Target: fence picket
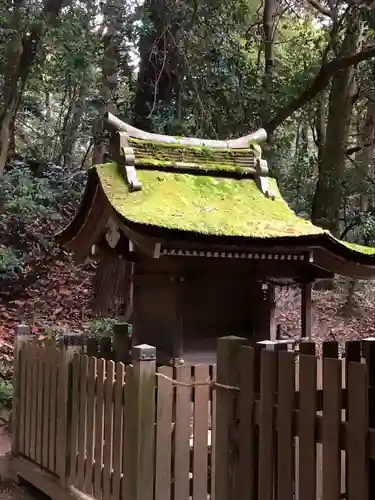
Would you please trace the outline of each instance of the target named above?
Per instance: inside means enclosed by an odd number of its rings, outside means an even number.
[[[209,386],[202,385],[194,388],[193,438],[193,490],[192,494],[193,500],[207,500],[208,472],[208,434],[209,428],[208,424],[209,412]],[[209,365],[199,365],[195,367],[195,375],[194,380],[197,382],[210,382]]]
[[[123,415],[125,417],[123,402],[123,395],[124,373],[125,367],[123,363],[117,362],[115,366],[115,370],[114,399],[113,433],[113,467],[112,490],[112,500],[120,500],[122,463],[121,463],[123,428]]]
[[[42,463],[43,467],[48,468],[49,446],[49,438],[50,416],[50,384],[51,360],[51,356],[52,348],[49,346],[45,348],[45,352],[43,386],[43,417],[42,440]]]
[[[280,352],[278,363],[278,403],[277,410],[277,464],[278,468],[277,483],[277,498],[284,500],[293,500],[294,490],[294,440],[293,419],[294,401],[295,379],[295,361],[293,352]]]
[[[96,431],[95,428],[94,414],[95,404],[95,390],[97,366],[97,359],[94,357],[89,357],[88,362],[87,396],[87,412],[86,435],[86,446],[87,452],[86,456],[85,479],[85,492],[91,495],[93,492],[93,477],[94,455],[94,435]]]
[[[171,468],[172,446],[172,424],[173,390],[172,382],[162,377],[157,377],[157,405],[156,428],[156,445],[155,468],[155,500],[171,500]],[[173,371],[172,367],[160,367],[159,373],[173,379]]]
[[[37,417],[37,410],[39,393],[38,386],[39,351],[40,349],[38,345],[32,343],[31,352],[32,375],[31,396],[31,414],[30,437],[30,458],[36,461],[36,439]]]
[[[94,476],[94,496],[100,500],[102,493],[102,479],[103,457],[104,424],[104,394],[105,372],[105,360],[101,358],[97,359],[96,397],[95,420],[95,453]]]
[[[300,405],[298,423],[299,446],[298,450],[299,474],[299,498],[306,500],[316,500],[316,440],[315,427],[317,406],[316,402],[317,382],[317,376],[316,371],[317,361],[314,355],[299,355],[299,383]]]
[[[347,371],[348,375],[348,434],[347,453],[349,466],[348,469],[348,483],[347,500],[368,500],[368,463],[366,450],[368,423],[368,382],[366,365],[354,362],[349,362]]]
[[[110,500],[111,491],[112,469],[112,455],[113,433],[113,397],[114,375],[114,371],[115,365],[113,361],[107,361],[106,364],[105,396],[104,433],[104,443],[103,460],[104,464],[103,473],[103,500]]]
[[[70,461],[70,481],[74,484],[76,483],[77,473],[78,445],[79,423],[79,405],[80,383],[80,355],[74,354],[72,361],[72,392],[73,396],[72,401],[71,426]]]
[[[76,482],[79,489],[85,492],[85,474],[86,452],[87,422],[87,387],[88,375],[87,377],[88,369],[88,356],[83,353],[80,357],[80,379],[79,402],[78,450],[77,469],[77,477]]]
[[[59,369],[59,352],[57,348],[53,348],[51,352],[51,371],[50,375],[51,379],[50,384],[50,418],[49,441],[49,452],[48,467],[51,472],[56,472],[56,441],[57,407],[57,384]]]
[[[323,500],[340,499],[341,489],[341,462],[340,439],[341,407],[342,367],[341,360],[328,358],[323,358],[323,411],[322,434],[323,456],[322,472]]]
[[[35,455],[37,463],[42,463],[42,450],[43,442],[42,438],[43,422],[43,409],[44,381],[44,376],[46,353],[46,349],[43,345],[39,349],[38,370],[38,398],[37,402],[36,425],[36,451]]]
[[[361,362],[361,341],[349,341],[345,343],[345,387],[348,392],[348,368],[351,362]],[[346,495],[348,491],[348,474],[349,462],[347,449],[344,454],[345,456],[345,478],[344,491]],[[345,413],[345,420],[348,421],[349,416],[348,405],[347,403]]]
[[[259,500],[272,500],[273,496],[274,478],[274,431],[273,427],[274,409],[274,396],[276,392],[277,358],[277,353],[272,351],[262,350],[261,355],[260,392],[259,419],[259,461],[258,484],[258,490]]]
[[[239,475],[240,479],[238,495],[239,500],[252,500],[256,497],[254,490],[254,433],[253,431],[255,423],[254,418],[255,390],[254,369],[254,349],[250,347],[245,346],[241,348],[240,357],[240,375],[239,412]]]
[[[189,498],[190,483],[189,482],[190,460],[190,412],[191,388],[177,385],[176,390],[176,401],[174,421],[175,421],[174,432],[174,449],[173,460],[174,482],[174,498],[181,499]],[[183,383],[187,383],[191,382],[191,376],[190,367],[186,366],[176,367],[176,380]]]
[[[129,448],[129,442],[131,439],[133,430],[131,420],[126,416],[124,420],[123,431],[123,454],[122,477],[122,499],[126,499],[130,497],[131,493],[131,484],[132,464],[128,464],[131,459],[128,452]],[[131,399],[133,395],[132,390],[134,369],[133,365],[127,365],[126,370],[124,390],[124,399],[126,408],[130,407],[135,402]]]

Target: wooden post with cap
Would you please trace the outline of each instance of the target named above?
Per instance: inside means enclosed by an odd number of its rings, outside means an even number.
[[[215,454],[215,496],[216,500],[225,500],[236,498],[239,486],[239,481],[238,442],[237,436],[238,430],[238,415],[236,411],[239,394],[237,391],[218,387],[216,397],[216,403]],[[241,347],[247,344],[247,339],[235,336],[228,336],[217,339],[217,382],[225,386],[234,387],[239,387],[240,383],[240,357]]]
[[[154,467],[155,431],[155,401],[156,375],[156,347],[145,344],[132,347],[132,366],[128,367],[126,373],[125,403],[126,407],[126,416],[124,428],[124,448],[123,497],[135,500],[153,500]]]

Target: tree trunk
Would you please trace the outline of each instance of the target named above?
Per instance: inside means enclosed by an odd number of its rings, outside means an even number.
[[[358,168],[358,174],[361,178],[360,193],[360,212],[367,212],[369,204],[369,197],[367,192],[366,194],[366,179],[370,172],[370,168],[374,158],[375,152],[375,102],[373,97],[370,98],[367,103],[366,116],[363,124],[362,137],[362,142],[361,146],[363,149],[357,153],[355,161]]]
[[[69,108],[67,114],[67,120],[63,122],[66,123],[61,135],[61,148],[58,163],[63,162],[64,167],[70,168],[72,164],[74,149],[78,136],[78,130],[84,110],[84,99],[86,95],[88,86],[87,85],[87,81],[86,74],[84,74],[78,91],[78,95],[75,96],[72,104]]]
[[[263,86],[264,102],[262,119],[263,123],[267,122],[269,118],[270,107],[269,98],[271,94],[271,87],[274,68],[274,37],[277,8],[276,0],[264,0],[263,19],[263,29],[264,39],[263,43],[264,49],[264,65]]]
[[[6,70],[2,92],[3,99],[0,111],[0,178],[3,174],[8,155],[10,138],[10,129],[12,122],[15,118],[23,93],[28,78],[38,53],[42,41],[48,28],[55,22],[60,12],[62,7],[70,3],[69,0],[44,0],[43,9],[39,20],[33,24],[29,32],[25,33],[21,40],[16,29],[12,30],[15,34],[9,42],[7,49],[6,60],[5,66]],[[18,2],[15,7],[12,22],[17,28],[20,18],[20,8],[24,2]]]
[[[317,101],[315,121],[316,137],[316,143],[318,150],[318,169],[320,169],[322,162],[325,140],[326,142],[326,111],[325,104],[324,93],[319,97]]]
[[[148,131],[154,131],[153,115],[161,109],[172,110],[170,114],[178,120],[179,114],[179,105],[180,93],[185,67],[183,54],[186,41],[186,34],[189,29],[186,25],[187,13],[187,3],[181,1],[178,9],[171,10],[171,6],[166,0],[146,0],[144,7],[144,21],[151,26],[148,32],[142,35],[140,41],[140,58],[141,58],[133,109],[134,121],[135,126]],[[168,122],[162,131],[168,134],[170,125]],[[172,18],[168,13],[172,12]]]
[[[94,165],[103,163],[105,150],[105,139],[103,134],[102,117],[107,111],[117,115],[116,94],[118,87],[118,71],[121,63],[120,58],[119,37],[118,33],[119,25],[117,18],[117,9],[110,1],[104,6],[103,13],[104,18],[103,23],[103,42],[104,52],[102,62],[102,84],[101,89],[102,107],[99,118],[94,125],[94,144],[92,156],[92,162]]]
[[[335,235],[339,235],[339,214],[341,205],[342,179],[346,157],[348,135],[352,108],[352,99],[354,84],[354,67],[346,67],[338,72],[333,78],[329,98],[328,118],[325,141],[321,157],[321,162],[319,166],[319,177],[316,188],[312,210],[312,219],[314,223],[330,231]],[[356,53],[361,37],[359,22],[351,18],[341,49],[341,56],[347,56]]]

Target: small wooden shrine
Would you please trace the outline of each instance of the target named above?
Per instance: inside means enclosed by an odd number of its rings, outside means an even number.
[[[275,180],[270,177],[259,143],[267,138],[264,129],[239,139],[225,141],[175,137],[152,134],[137,129],[109,114],[104,118],[110,136],[107,163],[91,167],[81,206],[73,221],[58,237],[60,243],[79,257],[95,256],[98,261],[95,285],[98,312],[103,313],[116,302],[125,303],[127,320],[133,325],[133,342],[157,345],[159,358],[186,359],[205,358],[204,352],[214,352],[217,337],[228,335],[244,336],[256,341],[275,334],[273,280],[287,279],[302,284],[302,336],[309,336],[311,329],[310,311],[312,282],[318,278],[328,278],[336,274],[364,279],[375,277],[375,250],[337,240],[328,232],[297,216],[283,200]]]

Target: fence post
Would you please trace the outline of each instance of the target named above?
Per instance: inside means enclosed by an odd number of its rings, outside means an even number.
[[[127,323],[117,323],[113,325],[113,343],[115,354],[115,360],[127,364],[130,360],[131,336],[130,338],[131,325]]]
[[[375,429],[375,337],[363,339],[363,354],[368,370],[368,402],[369,428]],[[368,478],[368,488],[369,500],[373,500],[375,497],[375,459],[369,459]]]
[[[22,356],[21,352],[23,345],[29,341],[32,336],[30,327],[26,325],[19,325],[15,327],[14,342],[14,361],[13,384],[11,419],[12,441],[12,452],[15,456],[19,454],[19,431],[20,433],[19,424],[20,395],[21,383],[21,370]]]
[[[58,402],[57,430],[56,465],[61,487],[67,487],[68,479],[70,469],[69,465],[70,455],[70,440],[71,418],[71,402],[72,398],[71,389],[71,361],[75,353],[80,353],[82,349],[82,335],[64,335],[62,340],[60,358],[58,370],[58,385],[57,390]],[[73,396],[78,398],[78,395]]]
[[[238,428],[238,390],[221,388],[217,387],[216,404],[216,419],[215,440],[216,446],[215,469],[215,500],[226,500],[236,498],[239,488],[238,483],[239,479]],[[239,387],[240,383],[240,354],[241,346],[246,345],[248,341],[244,338],[233,336],[219,338],[217,344],[217,383],[233,387]]]
[[[130,372],[131,376],[126,378],[126,384],[125,405],[126,409],[124,431],[125,455],[124,459],[124,482],[125,498],[132,500],[153,500],[154,470],[155,415],[156,361],[156,348],[145,344],[132,347],[132,362],[133,368]]]

